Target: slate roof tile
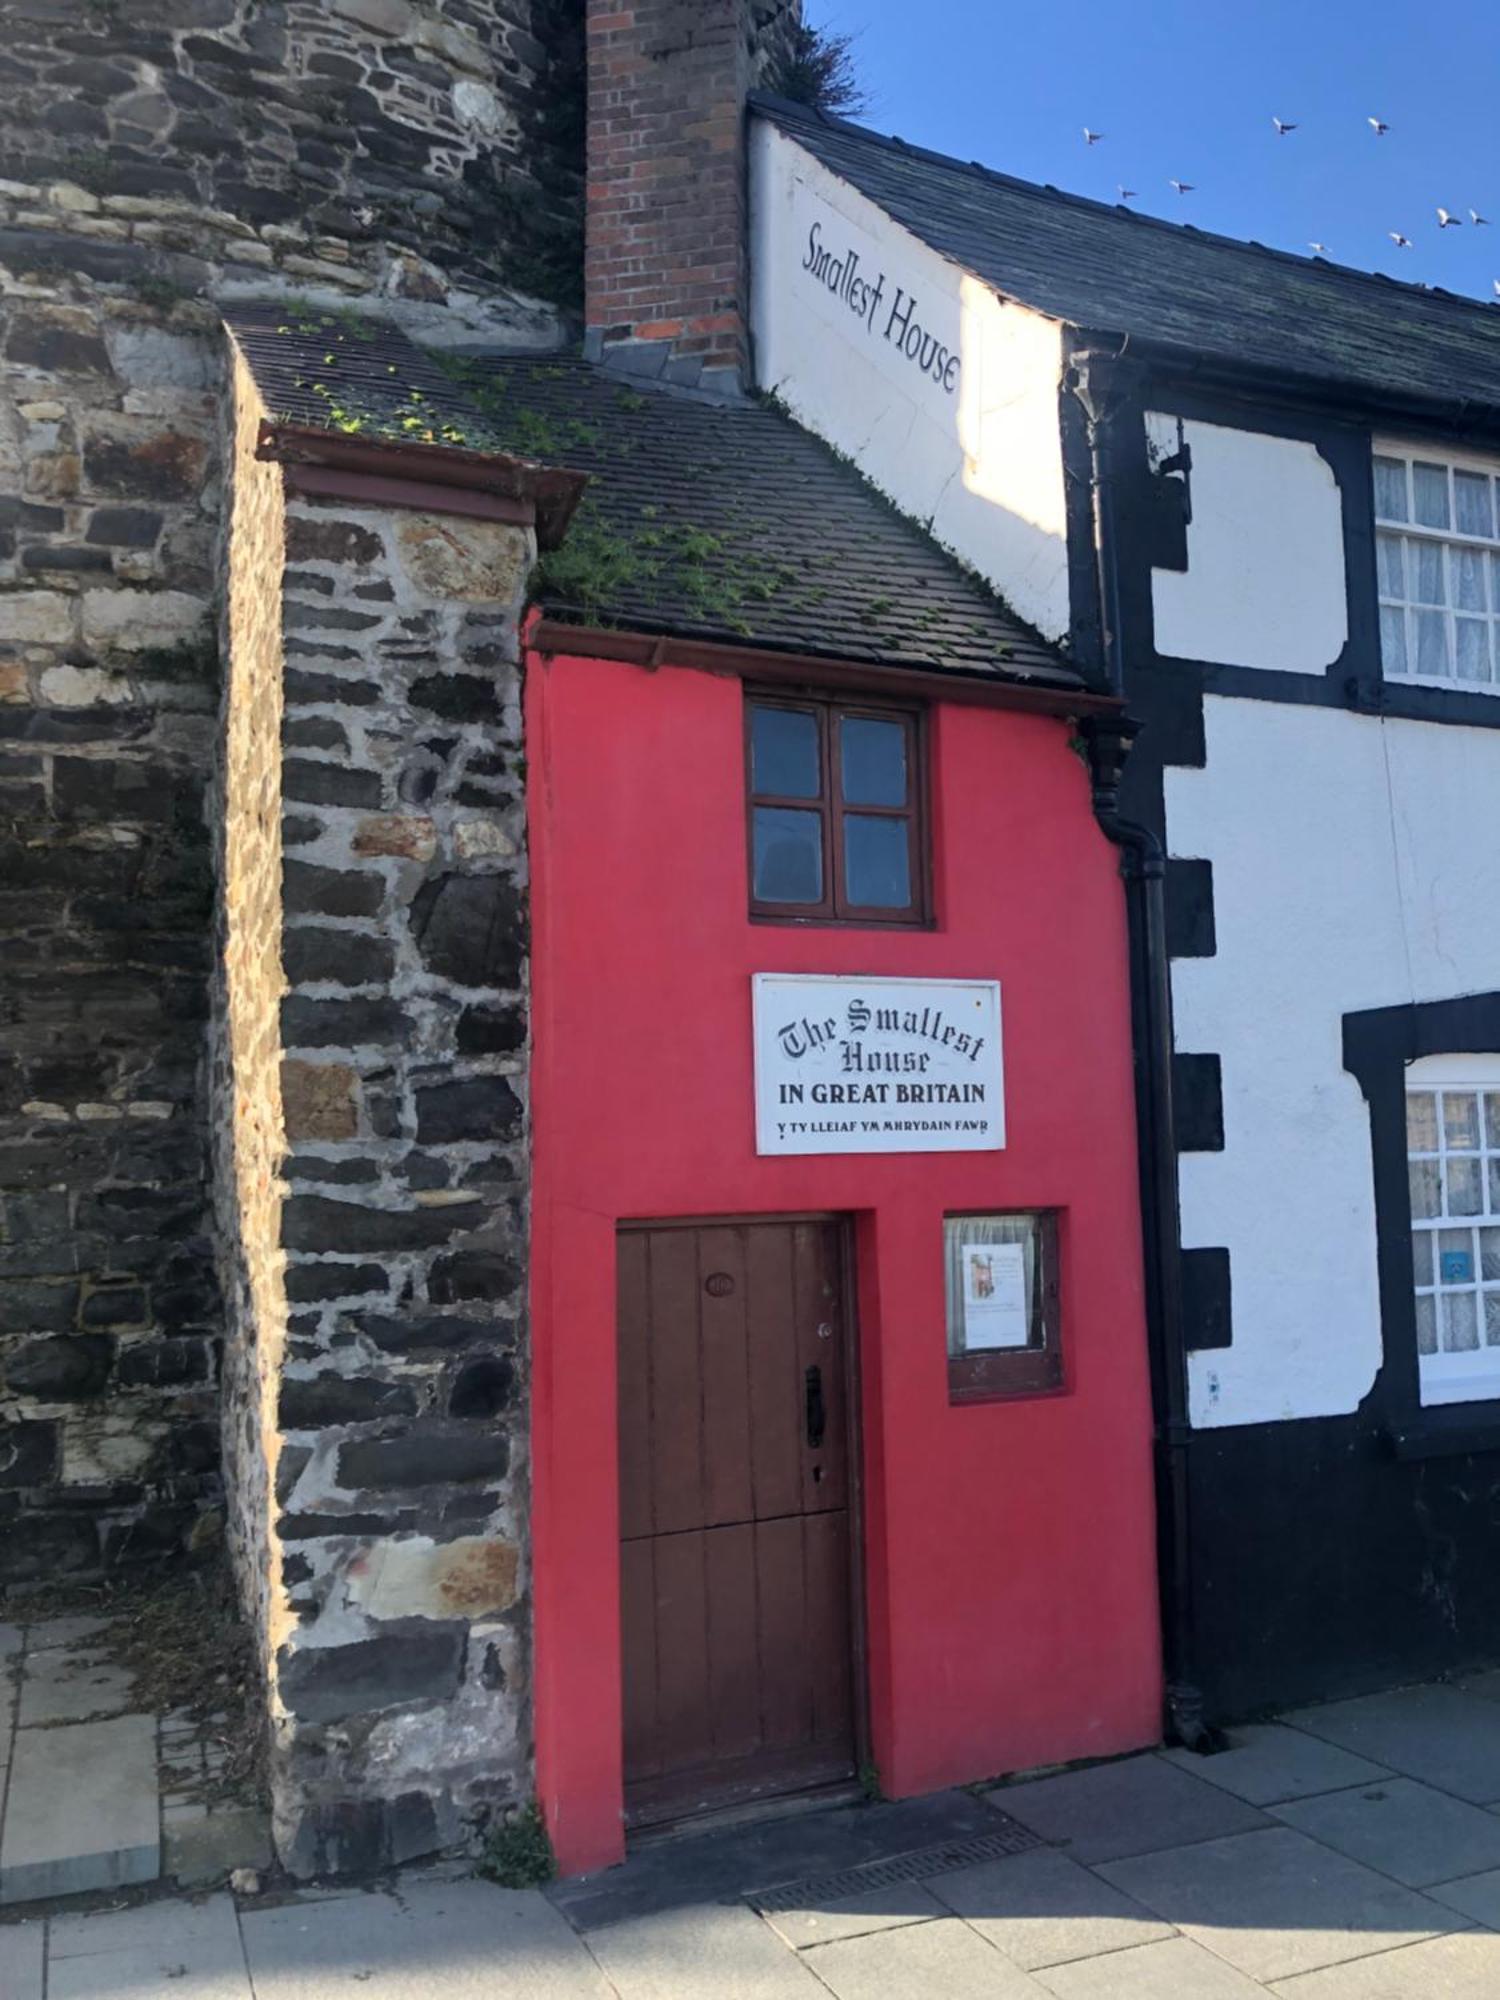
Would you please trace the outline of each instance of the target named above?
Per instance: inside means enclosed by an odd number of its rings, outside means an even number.
[[[1060,192],[919,148],[782,100],[759,95],[751,106],[928,245],[1011,299],[1074,327],[1156,343],[1183,354],[1385,398],[1500,409],[1500,307],[1228,238]]]
[[[577,622],[888,665],[929,668],[1073,691],[1081,682],[1059,653],[1011,614],[987,586],[882,498],[853,467],[783,414],[762,402],[697,399],[624,379],[572,358],[479,354],[447,359],[421,350],[385,323],[270,306],[237,307],[225,314],[273,419],[377,441],[401,441],[491,451],[586,472],[590,483],[561,547],[543,557],[535,584],[544,609]]]

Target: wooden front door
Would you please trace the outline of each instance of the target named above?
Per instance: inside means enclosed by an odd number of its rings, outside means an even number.
[[[840,1226],[826,1220],[645,1227],[623,1230],[618,1248],[624,1754],[627,1822],[637,1825],[847,1780],[855,1769],[849,1372]]]

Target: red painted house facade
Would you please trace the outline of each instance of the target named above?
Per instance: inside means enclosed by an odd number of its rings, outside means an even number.
[[[932,914],[918,927],[753,918],[746,806],[746,679],[693,664],[651,667],[550,648],[527,659],[535,1130],[532,1274],[536,1725],[538,1792],[562,1868],[584,1870],[619,1859],[631,1797],[652,1818],[676,1749],[691,1764],[677,1807],[710,1806],[751,1769],[774,1790],[782,1751],[816,1735],[813,1781],[872,1770],[892,1797],[1152,1742],[1159,1732],[1160,1672],[1124,918],[1116,854],[1097,826],[1066,717],[940,697],[919,703]],[[989,1151],[758,1155],[752,1071],[751,978],[765,971],[923,980],[998,979],[1003,999],[1005,1146]],[[966,1400],[945,1339],[944,1218],[1017,1211],[1055,1216],[1057,1385]],[[816,1461],[799,1401],[813,1318],[841,1315],[847,1350],[847,1508],[802,1547],[803,1626],[789,1629],[760,1543],[819,1506],[795,1485],[777,1501],[775,1460]],[[774,1332],[762,1390],[730,1286],[748,1286],[774,1319],[785,1268],[790,1277],[792,1333]],[[807,1687],[781,1685],[776,1648],[817,1654]],[[837,690],[834,709],[891,699],[888,675]],[[760,1562],[759,1587],[741,1604],[731,1579]],[[779,683],[770,705],[827,694]],[[817,1600],[832,1591],[846,1602],[826,1629]]]

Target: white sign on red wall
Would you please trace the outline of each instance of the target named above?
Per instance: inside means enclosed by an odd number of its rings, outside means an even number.
[[[1005,1144],[1000,989],[994,980],[922,980],[766,973],[752,975],[757,1153],[766,1155],[999,1149]]]

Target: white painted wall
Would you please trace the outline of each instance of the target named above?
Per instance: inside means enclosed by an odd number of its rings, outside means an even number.
[[[1055,640],[1069,631],[1069,600],[1059,404],[1063,338],[1058,324],[1008,302],[929,248],[774,126],[751,121],[752,317],[758,383],[781,398],[799,421],[847,454],[897,504],[982,573],[1022,617]],[[891,319],[911,299],[914,317],[957,367],[924,369],[899,346],[904,321]],[[829,266],[817,266],[816,251],[831,252]],[[846,285],[851,254],[856,285]]]
[[[1191,521],[1187,531],[1188,570],[1152,572],[1156,649],[1163,656],[1278,671],[1321,673],[1337,659],[1347,639],[1347,604],[1340,493],[1331,467],[1312,443],[1152,413],[1146,417],[1148,449],[1159,460],[1178,450],[1179,434],[1191,449]]]
[[[1227,1245],[1232,1255],[1233,1347],[1190,1358],[1191,1418],[1200,1427],[1351,1413],[1372,1386],[1382,1355],[1368,1110],[1356,1081],[1341,1065],[1344,1012],[1500,989],[1500,954],[1493,914],[1500,906],[1500,732],[1352,715],[1344,711],[1208,695],[1205,701],[1206,767],[1166,771],[1168,851],[1213,861],[1217,956],[1173,965],[1177,1048],[1219,1052],[1223,1064],[1225,1151],[1181,1157],[1183,1245]]]

